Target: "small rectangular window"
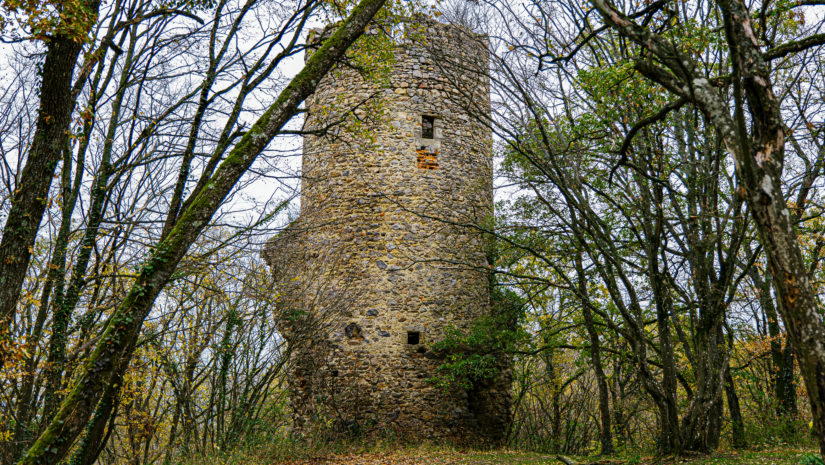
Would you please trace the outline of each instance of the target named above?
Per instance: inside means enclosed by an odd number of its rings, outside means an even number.
[[[407,344],[414,345],[419,344],[420,340],[420,333],[417,331],[408,331],[407,336]]]
[[[434,139],[434,134],[435,118],[434,116],[422,115],[422,139]]]

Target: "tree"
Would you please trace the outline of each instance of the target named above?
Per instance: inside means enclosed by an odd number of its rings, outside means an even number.
[[[82,74],[77,82],[73,83],[75,66],[87,36],[96,22],[99,0],[90,0],[70,3],[24,4],[22,8],[10,2],[4,4],[4,21],[16,14],[18,9],[24,10],[28,24],[33,27],[32,34],[45,40],[46,50],[42,71],[37,124],[18,187],[11,195],[11,204],[0,242],[0,331],[6,332],[10,327],[29,264],[31,253],[47,203],[48,193],[52,178],[67,144],[71,118],[77,96],[86,78]],[[0,367],[3,363],[10,345],[9,334],[0,334]]]
[[[104,332],[91,354],[76,382],[49,424],[22,460],[20,464],[55,463],[66,454],[76,437],[87,423],[108,386],[112,385],[133,356],[137,335],[157,296],[168,282],[184,255],[226,197],[257,156],[298,110],[298,106],[312,91],[315,84],[335,63],[361,34],[371,19],[385,3],[381,0],[365,0],[355,6],[349,16],[309,59],[304,68],[280,94],[276,100],[239,141],[215,170],[204,174],[187,202],[183,202],[181,212],[143,265],[133,285],[111,316]],[[218,153],[213,159],[216,164],[220,161]]]
[[[790,339],[799,360],[808,393],[821,452],[825,457],[825,323],[819,310],[818,298],[812,286],[782,184],[782,174],[785,158],[786,128],[778,99],[773,90],[771,61],[825,43],[825,37],[818,34],[777,45],[757,38],[760,34],[756,24],[763,24],[767,11],[764,5],[755,24],[745,3],[737,0],[721,0],[713,4],[719,8],[730,65],[730,75],[710,74],[665,36],[635,22],[625,14],[603,0],[595,0],[591,3],[601,14],[605,23],[636,44],[641,52],[635,60],[635,68],[647,78],[696,106],[720,135],[736,163],[737,174],[754,219],[767,257],[774,288],[780,301],[779,309],[787,326]],[[720,91],[718,83],[730,83],[734,102],[732,115],[727,100]],[[761,51],[762,44],[770,47],[765,51]]]

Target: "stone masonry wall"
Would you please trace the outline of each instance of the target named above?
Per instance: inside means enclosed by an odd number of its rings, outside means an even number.
[[[297,431],[309,433],[319,428],[370,434],[393,435],[401,439],[500,442],[510,415],[508,376],[470,393],[457,389],[447,392],[427,381],[442,361],[429,349],[449,325],[467,329],[473,320],[490,312],[488,268],[484,236],[468,225],[486,222],[492,213],[492,133],[465,109],[473,107],[490,114],[489,83],[485,77],[489,58],[484,38],[455,27],[426,21],[415,26],[418,33],[398,47],[388,88],[364,81],[354,69],[340,68],[325,78],[307,103],[306,131],[322,128],[351,108],[382,108],[382,117],[356,112],[364,121],[372,141],[342,128],[304,139],[300,218],[268,244],[265,254],[276,279],[282,310],[280,326],[293,351],[289,381]],[[433,55],[442,54],[463,65],[445,71]],[[364,101],[378,98],[376,107],[363,106]]]

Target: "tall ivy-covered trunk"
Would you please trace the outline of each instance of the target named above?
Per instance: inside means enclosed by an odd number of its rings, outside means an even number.
[[[133,285],[123,300],[114,311],[101,337],[82,369],[74,386],[47,427],[20,462],[21,465],[56,464],[63,458],[87,423],[113,375],[126,367],[133,354],[134,344],[155,299],[170,279],[178,264],[237,182],[267,145],[297,112],[299,106],[314,90],[320,80],[344,54],[349,47],[363,32],[368,23],[383,5],[386,0],[361,0],[349,16],[309,59],[304,67],[236,145],[202,189],[193,194],[193,198],[169,233],[157,246],[148,260],[143,264]]]
[[[74,180],[71,179],[72,163],[72,155],[68,150],[64,151],[62,171],[62,199],[63,197],[61,224],[54,244],[52,256],[49,262],[49,268],[42,292],[36,322],[30,337],[33,342],[39,340],[42,336],[50,300],[55,283],[62,281],[64,276],[67,252],[71,230],[71,217],[77,201],[83,174],[83,170],[85,159],[85,148],[80,147]],[[30,347],[30,354],[26,359],[21,386],[21,394],[18,401],[17,414],[13,444],[15,444],[12,453],[16,456],[22,453],[34,439],[32,419],[36,411],[34,396],[36,364],[35,351]],[[84,132],[88,138],[92,125],[87,122]],[[5,457],[10,461],[12,457]]]
[[[46,55],[41,74],[40,101],[36,126],[32,142],[17,190],[12,193],[11,206],[0,240],[0,333],[9,332],[28,267],[40,224],[48,202],[48,194],[55,171],[67,142],[72,114],[75,103],[71,92],[73,73],[79,55],[82,49],[82,43],[65,36],[59,35],[47,40]],[[0,367],[5,359],[5,347],[4,341],[8,341],[9,334],[0,334]]]
[[[776,371],[776,395],[778,402],[778,413],[784,416],[794,418],[797,414],[797,404],[796,385],[794,373],[795,361],[795,355],[793,347],[787,337],[783,337],[784,342],[784,347],[777,358],[781,360]]]
[[[97,460],[105,445],[107,439],[114,429],[114,420],[117,415],[119,401],[118,396],[121,388],[124,368],[114,374],[103,393],[101,399],[98,403],[93,415],[85,428],[83,435],[68,465],[93,465]]]
[[[44,416],[47,420],[54,413],[61,399],[60,391],[63,387],[63,372],[65,368],[68,332],[70,322],[76,305],[80,298],[81,288],[86,278],[86,272],[104,214],[104,207],[108,199],[109,179],[111,175],[111,160],[116,129],[120,122],[120,115],[122,104],[127,88],[126,83],[129,78],[135,48],[136,34],[133,28],[130,33],[130,40],[128,50],[121,73],[119,86],[111,106],[111,114],[100,164],[91,192],[91,202],[86,227],[75,264],[72,271],[69,286],[65,288],[65,274],[61,271],[55,282],[52,329],[47,360]]]

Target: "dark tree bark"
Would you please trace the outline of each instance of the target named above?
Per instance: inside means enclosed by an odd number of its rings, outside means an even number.
[[[154,250],[139,272],[134,284],[122,302],[114,311],[100,339],[83,367],[76,383],[45,430],[19,463],[24,464],[55,464],[64,457],[88,421],[113,376],[127,365],[133,354],[133,349],[144,320],[150,311],[155,299],[170,279],[178,264],[237,182],[267,145],[296,113],[300,104],[311,94],[320,80],[344,54],[349,47],[363,32],[368,23],[383,5],[386,0],[361,0],[349,16],[307,61],[303,70],[288,84],[275,101],[240,140],[204,186],[195,192],[175,225]]]
[[[646,210],[656,213],[645,217],[641,220],[644,233],[648,278],[653,292],[656,309],[656,318],[659,341],[659,349],[662,366],[662,377],[661,390],[663,398],[660,407],[662,422],[660,445],[660,452],[667,454],[678,454],[686,447],[681,438],[678,416],[676,366],[670,326],[670,316],[673,312],[673,301],[664,269],[665,265],[660,262],[660,254],[663,247],[665,222],[663,208],[654,208],[653,204],[661,206],[664,199],[663,187],[659,184],[649,187],[646,179],[636,176],[640,185],[641,199]]]
[[[82,42],[60,35],[48,39],[45,60],[42,71],[40,90],[40,103],[35,131],[17,191],[12,194],[11,205],[0,243],[0,332],[10,331],[16,307],[25,278],[38,230],[48,202],[48,194],[56,168],[66,147],[75,100],[71,92],[73,73],[79,55],[82,49]],[[10,334],[0,334],[0,367],[5,359],[4,340]]]
[[[745,434],[744,420],[741,411],[740,404],[733,378],[730,370],[730,366],[728,362],[725,372],[725,391],[727,399],[731,423],[732,435],[732,443],[735,449],[743,448],[747,446],[747,442]],[[732,351],[733,346],[733,335],[728,327],[727,336],[728,345]]]
[[[738,449],[745,448],[747,445],[745,434],[744,423],[741,411],[739,400],[737,396],[733,379],[728,368],[725,375],[725,389],[730,417],[732,433],[732,443],[734,447]]]
[[[696,380],[695,388],[682,421],[681,439],[683,450],[709,452],[718,447],[723,417],[724,374],[728,363],[729,351],[724,338],[724,327],[727,307],[736,287],[738,268],[737,259],[741,245],[747,233],[747,223],[742,216],[743,200],[734,196],[728,204],[729,214],[721,211],[726,189],[720,184],[725,177],[723,170],[725,154],[720,140],[713,129],[704,124],[700,114],[679,111],[676,115],[678,153],[683,163],[684,201],[680,204],[681,194],[671,187],[668,191],[682,234],[672,226],[671,232],[690,266],[691,276],[690,282],[696,297],[697,314],[690,316],[694,323],[690,345],[678,322],[674,322]],[[699,127],[706,128],[700,138],[697,132]],[[672,287],[677,286],[674,280],[668,277]]]
[[[711,309],[703,308],[702,311],[711,314],[699,319],[695,332],[695,366],[696,388],[682,424],[682,444],[685,450],[709,452],[718,446],[721,429],[722,407],[722,399],[727,352],[724,341],[720,336],[725,312],[719,308]]]
[[[91,419],[86,426],[83,437],[79,442],[79,446],[73,455],[69,465],[93,465],[97,460],[114,428],[114,421],[117,416],[119,403],[118,396],[122,384],[123,370],[121,369],[114,373],[103,394]]]
[[[656,296],[656,312],[662,364],[662,384],[661,389],[663,398],[660,404],[660,409],[662,425],[660,443],[660,452],[664,454],[679,454],[685,446],[681,440],[680,428],[678,416],[677,389],[677,376],[673,346],[671,338],[670,321],[669,316],[672,312],[672,300],[667,289],[665,289],[665,280],[655,278],[660,274],[656,269],[659,263],[655,258],[650,262],[649,267],[653,273],[652,285]]]
[[[783,336],[784,346],[780,353],[782,357],[778,357],[781,361],[775,373],[776,378],[775,382],[778,414],[787,418],[792,418],[798,415],[795,376],[795,357],[793,347],[788,338]]]
[[[56,283],[62,280],[65,273],[65,267],[67,251],[71,229],[71,216],[74,210],[80,189],[85,159],[85,148],[80,148],[74,180],[71,179],[72,159],[69,149],[64,150],[62,173],[62,196],[63,200],[61,224],[55,242],[54,251],[49,263],[49,268],[44,286],[31,340],[36,341],[41,338],[53,289]],[[18,402],[16,423],[13,443],[16,444],[12,452],[15,456],[20,454],[29,446],[34,437],[32,419],[36,410],[33,400],[36,368],[35,347],[29,347],[30,354],[26,359],[23,378],[20,389],[21,393]],[[91,129],[91,124],[86,124],[84,133],[88,139]],[[10,461],[12,457],[6,457]]]

